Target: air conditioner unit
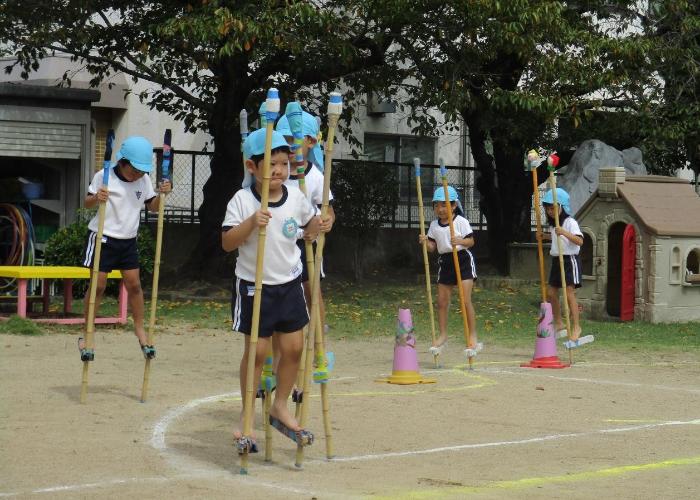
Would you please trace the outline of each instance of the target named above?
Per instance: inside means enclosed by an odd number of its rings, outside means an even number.
[[[396,113],[396,105],[394,102],[387,100],[382,100],[382,98],[375,93],[369,92],[367,99],[367,115],[371,116],[375,116],[382,115],[389,113]]]

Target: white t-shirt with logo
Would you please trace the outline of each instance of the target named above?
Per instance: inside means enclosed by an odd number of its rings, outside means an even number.
[[[578,255],[580,251],[580,246],[572,242],[564,236],[559,236],[559,240],[561,244],[563,255]],[[561,228],[575,235],[583,236],[579,226],[576,220],[569,216],[561,224]],[[552,241],[550,251],[550,255],[555,257],[559,255],[559,248],[556,239],[555,227],[551,227],[550,229]]]
[[[263,285],[277,285],[287,283],[301,275],[302,269],[299,249],[296,244],[297,232],[299,228],[307,225],[316,213],[315,209],[298,188],[282,185],[283,195],[279,201],[269,203],[271,218],[266,230],[265,251],[263,266]],[[225,230],[239,225],[261,208],[261,199],[254,186],[238,190],[227,206],[226,214],[222,225]],[[259,229],[256,228],[239,248],[235,272],[237,277],[251,282],[255,281]]]
[[[106,205],[103,235],[118,239],[130,239],[137,237],[141,211],[145,204],[151,200],[157,195],[152,185],[150,177],[146,174],[134,181],[129,181],[117,174],[117,166],[110,168],[108,185],[109,195]],[[94,176],[88,188],[89,193],[95,195],[103,184],[103,171],[99,170]],[[94,215],[87,227],[95,233],[98,229],[98,216]]]
[[[427,235],[432,240],[436,242],[438,254],[452,253],[452,248],[449,223],[445,224],[440,223],[439,219],[436,219],[431,222]],[[463,239],[473,234],[471,226],[467,219],[460,215],[455,215],[453,221],[455,236]],[[457,250],[468,249],[461,245],[457,245]]]

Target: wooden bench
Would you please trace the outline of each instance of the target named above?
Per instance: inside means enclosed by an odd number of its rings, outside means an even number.
[[[16,279],[18,287],[17,300],[17,315],[23,318],[27,317],[28,304],[27,287],[28,280],[37,279],[43,280],[42,294],[41,298],[43,303],[42,314],[47,316],[49,312],[49,292],[51,280],[62,279],[64,286],[64,305],[63,312],[67,315],[71,313],[72,303],[72,287],[73,279],[90,279],[91,270],[83,267],[55,266],[0,266],[0,277]],[[95,317],[95,324],[125,324],[127,320],[127,294],[126,289],[122,280],[120,286],[118,306],[119,312],[117,317]],[[81,324],[85,322],[83,315],[79,317],[30,317],[33,321],[66,324]],[[108,279],[121,279],[121,271],[113,271],[107,275]]]

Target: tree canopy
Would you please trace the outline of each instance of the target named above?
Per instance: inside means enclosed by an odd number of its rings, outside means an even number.
[[[371,80],[370,71],[381,66],[391,39],[391,29],[371,22],[373,4],[356,0],[298,1],[260,0],[256,1],[210,0],[193,1],[171,0],[158,2],[124,1],[120,2],[68,0],[41,2],[26,0],[9,0],[0,5],[0,29],[8,40],[3,52],[13,54],[25,77],[39,66],[43,58],[52,54],[68,54],[90,72],[95,86],[114,72],[122,72],[136,79],[158,84],[139,93],[139,98],[152,109],[166,112],[182,122],[187,130],[204,130],[212,135],[215,147],[210,176],[204,187],[204,200],[199,210],[201,239],[184,269],[194,276],[219,274],[223,260],[220,245],[220,230],[226,204],[240,184],[242,173],[240,161],[238,118],[241,109],[247,106],[253,119],[268,87],[277,86],[285,100],[296,95],[304,102],[324,97],[343,78],[349,86],[345,100],[352,105],[355,91]],[[70,85],[70,76],[67,72],[63,78]],[[348,105],[345,118],[352,113]]]
[[[9,0],[0,5],[0,27],[9,42],[2,48],[15,56],[25,75],[36,69],[45,55],[63,52],[86,64],[95,85],[115,71],[158,84],[138,95],[146,104],[182,120],[188,130],[205,130],[214,137],[215,152],[200,211],[201,239],[186,268],[196,275],[217,272],[220,226],[226,203],[240,183],[241,172],[238,145],[238,115],[241,108],[256,110],[266,88],[275,84],[288,100],[296,93],[303,102],[313,103],[342,81],[348,104],[343,118],[347,123],[359,96],[368,89],[389,95],[409,112],[409,123],[418,134],[435,135],[439,126],[465,127],[478,172],[477,185],[489,229],[490,253],[498,269],[505,272],[507,242],[529,240],[531,180],[522,168],[522,153],[534,146],[569,148],[577,134],[557,134],[564,130],[583,130],[604,140],[611,136],[625,144],[639,142],[651,167],[667,171],[689,161],[697,171],[700,161],[698,86],[700,15],[696,1],[662,0],[646,4],[633,0],[558,1],[554,0],[387,0],[249,1],[217,0],[150,2],[106,2]],[[443,124],[428,109],[438,109],[445,115]]]

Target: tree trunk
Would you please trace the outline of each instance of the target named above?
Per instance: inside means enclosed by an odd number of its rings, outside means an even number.
[[[223,88],[216,100],[217,105],[209,122],[209,132],[212,136],[215,147],[215,151],[210,164],[211,173],[203,188],[203,201],[198,210],[200,224],[199,239],[196,246],[180,270],[180,277],[188,279],[198,279],[214,281],[230,277],[232,270],[225,263],[225,253],[221,246],[221,230],[227,204],[241,185],[243,176],[242,157],[240,145],[240,130],[238,126],[239,113],[247,96],[245,92],[235,92],[231,85],[228,90]]]
[[[506,132],[495,130],[491,133],[496,138],[493,143],[493,155],[489,154],[486,148],[488,137],[481,118],[482,112],[469,111],[462,114],[468,129],[472,151],[478,174],[476,185],[481,197],[481,208],[487,221],[488,229],[489,254],[495,267],[499,273],[504,275],[508,273],[508,243],[515,241],[529,241],[531,197],[532,191],[529,175],[522,167],[522,145],[508,140]]]

